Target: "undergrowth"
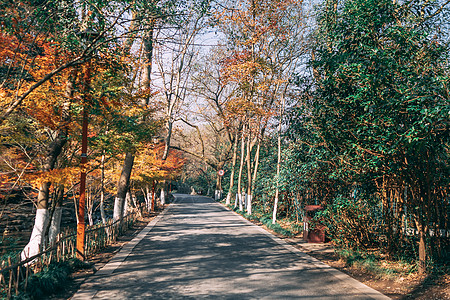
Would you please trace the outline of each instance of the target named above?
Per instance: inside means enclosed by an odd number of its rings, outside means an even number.
[[[43,268],[43,270],[30,276],[27,281],[23,281],[20,286],[20,293],[12,297],[12,299],[19,299],[23,300],[30,299],[45,299],[50,295],[62,290],[72,279],[71,274],[77,270],[93,268],[91,264],[82,261],[78,259],[71,259],[64,262],[55,262]]]
[[[392,280],[396,279],[400,276],[407,276],[417,271],[417,264],[402,260],[388,260],[379,253],[375,252],[359,251],[342,248],[335,249],[335,251],[339,257],[343,260],[347,267],[351,267],[365,271],[376,277],[378,279],[387,279]]]
[[[297,235],[299,232],[300,227],[296,224],[293,223],[288,226],[282,227],[278,222],[272,225],[272,216],[265,214],[257,208],[255,208],[252,215],[247,214],[245,211],[241,211],[237,208],[233,208],[230,204],[229,208],[238,213],[247,219],[251,221],[259,222],[265,225],[269,229],[275,232],[284,236],[291,237]]]

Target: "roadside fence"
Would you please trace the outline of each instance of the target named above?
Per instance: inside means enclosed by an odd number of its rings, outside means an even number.
[[[32,274],[40,272],[44,268],[54,262],[66,261],[76,257],[76,229],[71,228],[65,230],[58,235],[57,241],[38,254],[21,261],[19,254],[15,258],[10,257],[0,262],[0,298],[5,298],[9,299],[14,295],[18,295],[20,288],[26,290],[28,278]],[[99,224],[88,227],[85,233],[85,256],[87,258],[116,242],[117,238],[133,226],[137,217],[137,213],[131,213],[116,221],[111,219],[105,224]]]

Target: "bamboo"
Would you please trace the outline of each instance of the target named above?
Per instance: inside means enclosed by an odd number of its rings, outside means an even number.
[[[9,282],[7,292],[7,296],[9,300],[11,297],[12,282],[13,278],[13,274],[12,270],[9,270]],[[11,262],[11,257],[8,257],[8,264],[10,267],[12,263]]]
[[[15,295],[18,295],[19,291],[19,287],[20,275],[20,266],[18,266],[17,269],[17,273],[15,285]]]
[[[25,280],[24,289],[26,292],[28,283],[29,272],[30,268],[28,264],[26,266],[26,273]]]

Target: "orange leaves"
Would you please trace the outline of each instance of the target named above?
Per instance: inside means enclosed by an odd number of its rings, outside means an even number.
[[[222,63],[223,69],[222,67],[221,73],[224,79],[224,83],[231,81],[235,82],[240,83],[250,82],[255,76],[266,68],[263,64],[253,59],[250,51],[244,50],[242,51],[236,51],[229,57],[223,60]]]
[[[5,70],[1,77],[0,90],[1,98],[0,103],[0,107],[5,108],[15,101],[17,96],[23,94],[41,78],[48,74],[70,56],[68,53],[61,53],[60,47],[48,37],[45,39],[39,36],[33,36],[30,34],[21,34],[19,39],[16,35],[0,32],[0,67]],[[63,71],[38,89],[34,90],[23,103],[22,106],[29,114],[42,123],[54,129],[57,125],[53,119],[54,114],[53,109],[58,106],[58,99],[62,98],[63,91],[68,71]]]
[[[25,179],[31,183],[34,187],[38,188],[41,183],[47,182],[51,182],[55,186],[62,185],[67,186],[72,184],[78,180],[80,175],[81,167],[66,167],[68,168],[55,169],[45,172],[38,172],[31,174],[26,174]]]
[[[70,58],[70,53],[63,52],[58,44],[54,42],[51,36],[34,35],[26,31],[10,33],[3,31],[0,34],[0,66],[2,70],[0,86],[0,92],[2,96],[0,103],[0,107],[7,107],[19,97],[28,91],[37,82]],[[41,87],[29,96],[37,99],[34,101],[47,102],[48,98],[54,95],[48,95],[49,91],[53,92],[58,90],[60,86],[64,85],[63,81],[67,78],[67,70],[57,76],[53,76],[51,83]],[[31,106],[29,111],[34,111],[41,108]],[[23,105],[27,107],[28,103]],[[39,95],[43,93],[47,95]]]
[[[135,180],[141,182],[147,182],[154,180],[172,179],[177,177],[180,173],[185,162],[185,160],[181,152],[176,150],[171,149],[166,160],[161,159],[164,149],[164,144],[162,143],[157,145],[149,144],[143,146],[138,153],[135,161],[133,174],[137,174],[131,177]]]
[[[12,187],[17,180],[25,173],[34,172],[34,166],[26,163],[26,157],[23,152],[18,151],[16,148],[8,147],[2,147],[0,150],[0,189],[4,189],[7,190]]]

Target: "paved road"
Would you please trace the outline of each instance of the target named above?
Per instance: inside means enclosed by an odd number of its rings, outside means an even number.
[[[182,195],[176,195],[176,201],[165,214],[151,224],[114,259],[83,285],[73,299],[239,299],[390,299],[383,295],[284,243],[259,227],[252,224],[206,197]]]

